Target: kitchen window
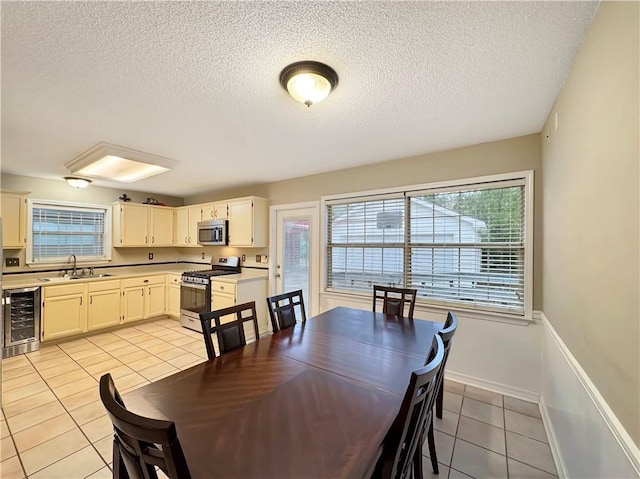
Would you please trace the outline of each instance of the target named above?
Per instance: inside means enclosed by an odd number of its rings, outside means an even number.
[[[76,256],[78,262],[92,262],[105,261],[111,259],[111,209],[107,206],[36,200],[28,200],[27,264],[59,264],[66,263],[72,254]]]
[[[326,252],[325,287],[327,292],[371,292],[373,284],[417,289],[419,302],[446,307],[482,310],[531,318],[531,280],[532,276],[531,229],[532,171],[516,174],[479,178],[462,182],[425,185],[363,196],[325,198],[326,218]]]

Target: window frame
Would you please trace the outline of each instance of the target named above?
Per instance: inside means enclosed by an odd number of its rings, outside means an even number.
[[[72,208],[92,210],[100,210],[104,211],[104,229],[103,233],[104,249],[104,256],[78,256],[76,264],[104,264],[110,262],[112,258],[112,208],[108,205],[91,204],[44,199],[35,199],[27,198],[27,227],[26,264],[30,267],[38,267],[42,266],[46,267],[67,265],[68,261],[61,262],[60,260],[50,261],[34,261],[33,252],[33,209],[43,206],[53,209],[58,208]]]
[[[524,181],[524,211],[523,215],[524,225],[524,297],[522,313],[503,311],[474,304],[444,303],[436,299],[432,300],[418,296],[417,305],[423,308],[446,309],[455,309],[459,311],[467,311],[494,316],[520,320],[524,319],[528,321],[532,320],[533,306],[533,265],[534,205],[534,170],[527,170],[514,172],[453,180],[341,194],[321,196],[321,203],[323,212],[322,231],[321,278],[322,294],[357,296],[365,298],[371,296],[360,290],[350,290],[327,287],[328,265],[328,242],[329,225],[328,204],[336,204],[372,200],[401,195],[408,197],[424,192],[435,193],[445,191],[457,191],[479,187],[490,187],[492,183],[515,181]],[[404,269],[403,276],[408,273]],[[404,241],[408,243],[407,236]]]

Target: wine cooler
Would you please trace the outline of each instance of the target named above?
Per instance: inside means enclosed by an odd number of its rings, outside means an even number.
[[[2,357],[4,358],[23,353],[34,351],[39,349],[41,323],[41,292],[40,287],[5,290],[2,295],[2,301],[4,317],[4,324]]]

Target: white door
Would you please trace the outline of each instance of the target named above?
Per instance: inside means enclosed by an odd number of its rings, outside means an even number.
[[[271,245],[271,254],[275,261],[271,262],[272,285],[271,289],[273,295],[301,289],[303,294],[307,316],[318,314],[319,250],[318,246],[319,236],[319,206],[316,202],[300,204],[271,206],[272,229],[275,227],[275,235],[273,231],[271,237],[276,240]]]

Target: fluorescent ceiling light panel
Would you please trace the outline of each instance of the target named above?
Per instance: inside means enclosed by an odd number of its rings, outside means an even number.
[[[83,153],[65,165],[72,173],[88,177],[105,179],[118,182],[129,183],[153,176],[171,169],[179,163],[170,159],[120,146],[102,142]]]

